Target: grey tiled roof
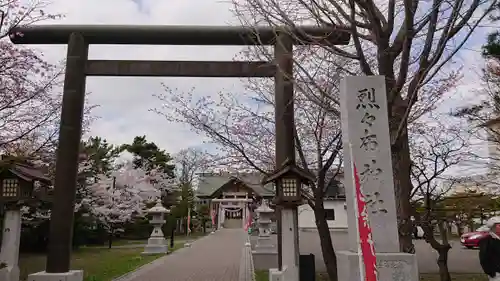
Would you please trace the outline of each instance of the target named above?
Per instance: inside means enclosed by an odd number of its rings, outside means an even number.
[[[199,175],[197,187],[196,192],[197,195],[205,196],[209,196],[223,185],[227,183],[230,179],[226,176],[220,175]]]
[[[244,183],[256,193],[261,196],[272,196],[274,193],[272,188],[272,184],[267,184],[266,186],[262,186],[261,181],[263,177],[260,174],[254,173],[250,174],[198,174],[198,186],[195,193],[199,196],[209,196],[219,189],[222,186],[232,180],[235,179],[239,180]]]
[[[206,197],[211,195],[225,184],[234,179],[238,179],[244,183],[256,193],[261,196],[273,196],[274,193],[272,184],[268,184],[263,187],[261,183],[263,176],[258,173],[250,173],[246,174],[198,174],[198,186],[195,193],[199,196]],[[341,199],[345,198],[345,188],[341,181],[335,181],[332,185],[327,188],[325,192],[325,199]],[[327,176],[327,182],[331,179]]]
[[[271,196],[274,195],[274,191],[273,184],[270,183],[263,186],[261,183],[264,176],[259,174],[247,174],[239,176],[237,178],[242,181],[255,191],[257,193],[262,196],[266,196],[267,195]]]

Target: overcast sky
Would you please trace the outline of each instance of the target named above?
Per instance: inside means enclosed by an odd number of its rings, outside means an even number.
[[[158,105],[158,100],[151,95],[162,93],[161,82],[165,82],[169,87],[186,91],[194,87],[199,94],[215,94],[221,90],[238,89],[241,85],[238,79],[182,78],[89,78],[87,82],[87,90],[91,92],[90,103],[100,105],[93,113],[99,117],[92,125],[90,134],[103,137],[114,143],[130,142],[135,135],[147,135],[148,139],[155,142],[169,152],[174,153],[180,149],[203,144],[203,138],[191,132],[188,127],[169,123],[162,117],[148,110]],[[205,0],[54,0],[50,11],[64,14],[65,18],[59,21],[65,24],[150,24],[201,25],[224,25],[237,23],[230,10],[231,6],[227,1]],[[227,47],[114,46],[103,45],[90,47],[90,59],[135,59],[164,60],[230,60],[238,53],[239,48]],[[472,101],[476,96],[470,93],[479,87],[477,74],[483,65],[479,50],[489,29],[482,29],[475,33],[466,50],[460,53],[456,65],[465,64],[465,76],[460,87],[451,95],[452,101],[447,102],[441,107],[444,111],[460,103]],[[63,60],[65,56],[65,46],[33,46],[42,50],[49,61],[56,62]]]
[[[130,143],[135,135],[147,135],[148,140],[153,141],[169,152],[174,153],[183,148],[201,145],[204,138],[191,132],[189,127],[167,122],[165,118],[147,110],[157,107],[159,100],[152,95],[163,93],[162,81],[172,88],[178,88],[180,92],[185,92],[194,87],[199,94],[215,94],[224,89],[237,89],[242,86],[238,79],[197,78],[99,78],[89,77],[87,81],[87,91],[91,93],[89,102],[100,106],[92,112],[100,118],[93,122],[89,135],[98,135],[113,143]],[[224,25],[237,23],[229,9],[229,4],[211,0],[198,1],[192,0],[165,0],[161,1],[145,0],[53,0],[49,10],[63,14],[65,18],[57,22],[64,24],[122,24],[167,25],[171,24],[182,25]],[[89,59],[171,60],[230,60],[240,51],[240,47],[148,46],[128,46],[94,45],[90,48]],[[45,58],[52,62],[56,63],[65,59],[66,46],[49,45],[51,46],[29,46],[43,51]]]

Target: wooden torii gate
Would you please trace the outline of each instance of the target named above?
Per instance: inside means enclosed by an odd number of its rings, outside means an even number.
[[[334,26],[258,27],[224,26],[117,26],[95,25],[36,25],[38,26],[16,27],[10,31],[10,40],[16,44],[68,44],[59,140],[57,153],[54,198],[51,218],[49,243],[46,270],[47,273],[64,273],[70,270],[70,261],[78,159],[82,130],[82,120],[84,107],[86,78],[88,76],[204,77],[275,77],[276,125],[276,163],[283,163],[288,159],[295,159],[293,92],[293,45],[347,45],[350,40],[350,34],[344,29],[338,29]],[[88,47],[93,44],[166,45],[216,45],[220,46],[239,45],[267,45],[274,46],[274,61],[144,61],[122,60],[88,60]],[[280,218],[278,224],[278,241],[279,263],[281,266],[283,253]],[[286,245],[287,251],[298,252],[295,245]]]

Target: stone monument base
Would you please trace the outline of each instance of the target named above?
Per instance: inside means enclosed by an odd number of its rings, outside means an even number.
[[[419,281],[417,261],[415,254],[399,253],[377,253],[378,280],[389,281]],[[355,252],[345,251],[337,251],[338,269],[338,281],[360,281],[359,257],[360,254]]]
[[[257,253],[265,253],[276,252],[276,249],[271,238],[272,237],[258,237],[257,243],[256,243],[254,252]]]
[[[20,273],[19,269],[16,265],[15,267],[7,266],[7,267],[0,269],[0,280],[4,281],[19,281],[19,277]]]
[[[69,272],[61,273],[48,273],[44,271],[35,273],[28,276],[28,281],[83,281],[83,270],[70,270]]]
[[[285,275],[286,267],[283,267],[282,271],[278,270],[277,268],[273,268],[269,269],[269,281],[285,281]]]
[[[255,250],[251,252],[253,256],[254,268],[257,270],[268,270],[272,268],[277,268],[278,266],[278,254],[276,250],[273,252],[256,252]]]
[[[148,239],[148,243],[145,247],[143,254],[142,252],[143,255],[162,254],[168,253],[168,245],[166,239],[162,237],[152,237]]]
[[[256,245],[254,250],[252,252],[255,254],[276,254],[277,252],[277,248],[272,245]]]

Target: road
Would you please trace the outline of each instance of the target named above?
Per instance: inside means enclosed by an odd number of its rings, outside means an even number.
[[[449,254],[449,267],[451,272],[462,273],[478,273],[482,272],[478,259],[478,251],[463,248],[458,241],[452,241],[452,248]],[[311,253],[315,255],[317,271],[325,271],[325,266],[322,257],[318,233],[315,231],[300,231],[300,248],[301,254],[307,254]],[[431,273],[438,272],[438,268],[436,264],[437,254],[425,241],[421,240],[414,241],[416,247],[419,270],[422,273]],[[347,232],[331,232],[333,243],[335,250],[347,250]],[[252,236],[252,240],[256,240],[256,237]]]
[[[118,281],[196,281],[200,280],[207,281],[232,281],[239,280],[241,267],[241,256],[248,235],[241,229],[222,229],[213,234],[195,241],[191,245],[191,247],[180,249],[170,255],[165,256],[117,280]]]

